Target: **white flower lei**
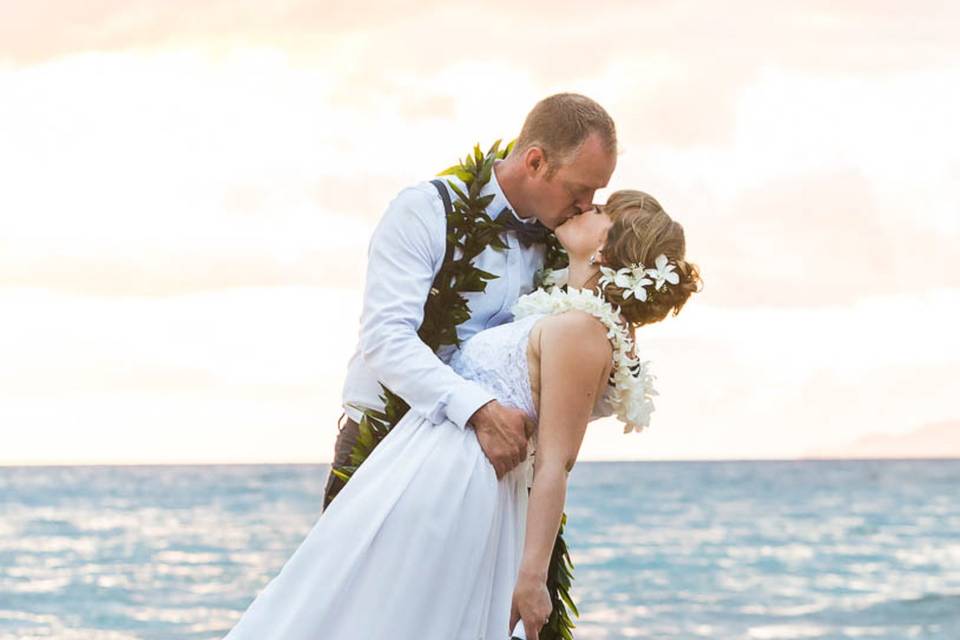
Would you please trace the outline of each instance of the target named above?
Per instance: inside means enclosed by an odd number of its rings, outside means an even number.
[[[516,319],[535,314],[555,315],[570,310],[581,310],[599,319],[608,328],[607,335],[613,346],[613,363],[612,380],[603,399],[612,407],[617,418],[624,423],[624,433],[639,432],[649,426],[650,415],[654,409],[652,397],[658,394],[652,385],[654,377],[648,369],[649,362],[629,356],[633,343],[620,318],[619,311],[600,296],[588,290],[573,289],[566,292],[555,286],[550,291],[538,290],[521,297],[514,306],[512,310]]]

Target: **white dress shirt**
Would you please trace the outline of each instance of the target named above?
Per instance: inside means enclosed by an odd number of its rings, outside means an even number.
[[[440,195],[429,181],[405,189],[389,204],[370,241],[358,347],[349,362],[343,393],[344,412],[357,422],[363,414],[351,405],[382,409],[380,382],[407,402],[413,410],[436,424],[448,419],[463,428],[476,410],[495,397],[485,388],[456,374],[447,364],[455,349],[451,347],[442,347],[439,357],[416,335],[423,319],[425,301],[445,254],[446,217]],[[481,330],[513,320],[510,309],[518,298],[532,290],[534,273],[543,266],[544,248],[540,243],[525,248],[511,231],[502,235],[508,247],[503,251],[487,248],[473,260],[475,266],[499,277],[487,282],[485,292],[464,294],[472,317],[458,327],[458,336],[462,342]],[[480,194],[494,196],[486,212],[494,219],[506,206],[512,209],[493,172]],[[442,178],[465,189],[460,181],[450,175]],[[522,222],[533,224],[533,218]],[[457,196],[450,192],[452,202]]]

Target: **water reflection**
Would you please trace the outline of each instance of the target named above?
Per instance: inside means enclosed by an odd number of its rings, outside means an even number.
[[[575,596],[582,612],[576,638],[960,638],[960,470],[960,461],[890,462],[578,463],[570,480],[568,538],[576,565]],[[319,513],[326,466],[278,466],[0,468],[0,640],[18,638],[113,639],[220,638],[301,541]]]

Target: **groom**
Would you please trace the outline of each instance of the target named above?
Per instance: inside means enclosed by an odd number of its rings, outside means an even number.
[[[447,223],[445,197],[457,197],[427,181],[402,190],[388,206],[370,241],[358,348],[350,360],[343,392],[344,413],[335,446],[334,467],[348,466],[362,415],[354,406],[383,408],[381,383],[409,404],[410,408],[436,424],[448,420],[462,428],[474,428],[480,446],[500,478],[527,458],[525,416],[520,410],[500,404],[491,393],[477,383],[463,379],[446,364],[452,354],[452,347],[435,354],[418,336],[428,295],[445,258]],[[606,186],[616,164],[616,135],[613,121],[601,106],[583,95],[564,93],[545,98],[533,107],[508,158],[497,162],[481,195],[493,196],[485,212],[492,218],[504,223],[506,251],[487,247],[472,261],[474,266],[495,276],[481,293],[465,293],[471,316],[457,328],[461,341],[480,331],[513,320],[509,310],[518,297],[532,290],[534,274],[543,264],[545,235],[568,219],[591,208],[595,191]],[[325,509],[344,483],[331,472],[325,491]],[[464,184],[451,175],[444,177],[462,188]]]

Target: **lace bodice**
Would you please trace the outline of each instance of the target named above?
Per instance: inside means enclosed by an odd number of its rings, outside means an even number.
[[[531,315],[519,320],[481,331],[466,341],[451,359],[450,365],[458,374],[487,388],[501,404],[514,407],[524,412],[533,420],[537,420],[530,384],[527,351],[529,332],[542,315]]]
[[[528,338],[533,327],[545,314],[531,314],[513,322],[481,331],[465,341],[452,357],[449,364],[462,377],[479,383],[492,393],[501,404],[519,409],[537,423],[538,417],[533,401],[527,354]],[[521,473],[526,475],[528,488],[533,485],[533,467],[532,463],[537,446],[537,430],[528,443],[528,457]],[[592,418],[608,416],[612,413],[606,393],[594,408]]]
[[[459,350],[455,352],[449,364],[462,377],[479,383],[489,390],[500,403],[520,409],[536,422],[538,418],[534,404],[530,385],[527,349],[529,334],[536,322],[547,314],[531,314],[516,321],[481,331],[464,342]],[[610,416],[614,413],[609,396],[612,386],[597,401],[590,419]]]

